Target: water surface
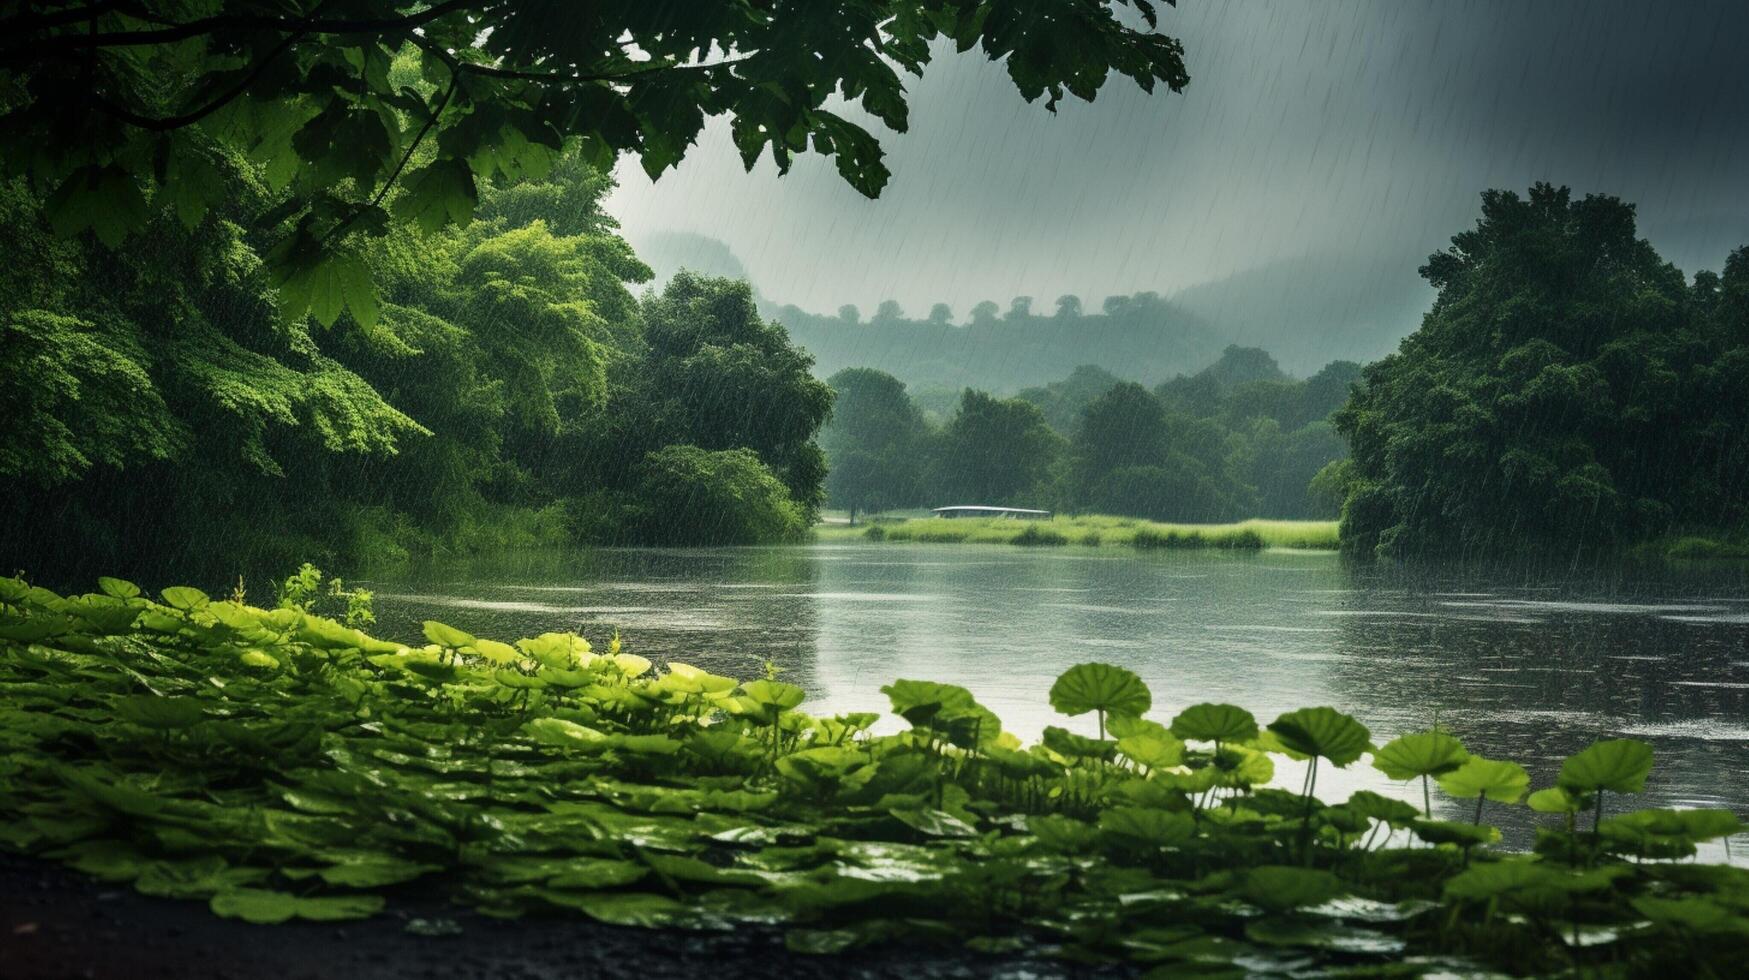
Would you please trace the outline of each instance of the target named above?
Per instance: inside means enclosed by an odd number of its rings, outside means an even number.
[[[1229,701],[1250,708],[1263,722],[1296,707],[1327,704],[1358,716],[1382,740],[1439,721],[1475,752],[1526,764],[1537,786],[1550,784],[1562,758],[1596,738],[1628,735],[1652,742],[1658,760],[1644,804],[1728,807],[1749,818],[1749,584],[1743,570],[1414,572],[1354,568],[1330,554],[1276,551],[1248,555],[954,545],[852,543],[765,549],[599,551],[567,556],[538,555],[484,569],[442,570],[375,583],[383,634],[412,641],[427,617],[503,639],[570,629],[602,641],[617,629],[635,652],[743,677],[756,675],[768,659],[809,691],[812,712],[888,709],[880,686],[899,676],[963,684],[1025,739],[1052,723],[1092,733],[1091,718],[1065,719],[1051,712],[1045,692],[1064,667],[1090,659],[1122,664],[1149,682],[1160,721],[1198,700]],[[1420,791],[1360,766],[1320,776],[1320,796],[1333,801],[1360,787],[1419,801]],[[1528,841],[1530,814],[1489,806],[1516,842]],[[1435,801],[1436,815],[1469,820],[1468,807]],[[1277,780],[1298,787],[1298,776],[1283,766]]]

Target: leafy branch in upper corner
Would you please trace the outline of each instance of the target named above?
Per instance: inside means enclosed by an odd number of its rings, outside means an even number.
[[[748,4],[741,0],[705,0],[667,7],[626,0],[579,4],[566,0],[246,0],[222,5],[142,0],[18,12],[0,21],[0,168],[49,198],[54,226],[65,235],[90,230],[112,247],[146,227],[152,208],[169,201],[191,226],[218,202],[219,182],[202,180],[202,148],[216,141],[250,157],[287,200],[262,221],[282,238],[268,258],[287,316],[313,315],[326,325],[346,311],[368,328],[378,315],[368,270],[347,238],[383,234],[395,223],[433,229],[470,220],[483,183],[543,175],[568,143],[603,171],[622,153],[637,155],[652,178],[677,165],[712,117],[728,116],[730,133],[748,169],[766,152],[781,172],[805,151],[834,157],[841,176],[862,193],[875,197],[889,178],[880,143],[865,126],[825,106],[840,97],[895,133],[909,124],[902,72],[918,75],[945,44],[1001,61],[1022,96],[1054,106],[1066,93],[1092,100],[1113,71],[1151,92],[1157,84],[1178,91],[1188,83],[1180,42],[1157,32],[1150,0],[1058,0],[1000,5],[974,0],[886,0],[854,4]]]

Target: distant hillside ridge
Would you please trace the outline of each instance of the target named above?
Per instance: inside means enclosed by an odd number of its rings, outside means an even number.
[[[760,287],[781,285],[751,282],[763,316],[783,324],[793,340],[815,357],[815,374],[823,379],[847,367],[872,367],[901,379],[924,401],[969,387],[1006,395],[1060,381],[1068,367],[1085,364],[1152,387],[1214,364],[1230,345],[1267,350],[1288,374],[1307,378],[1332,360],[1372,361],[1393,351],[1431,305],[1432,292],[1415,271],[1422,255],[1328,251],[1280,259],[1165,295],[1151,291],[1108,297],[1093,308],[1073,294],[1048,302],[1025,295],[1012,299],[1006,309],[989,300],[962,311],[937,302],[930,310],[907,310],[890,300],[869,311],[846,305],[834,313],[815,312],[781,302]],[[656,273],[656,286],[682,268],[710,276],[750,278],[743,264],[725,242],[687,232],[658,232],[633,238],[637,251]]]

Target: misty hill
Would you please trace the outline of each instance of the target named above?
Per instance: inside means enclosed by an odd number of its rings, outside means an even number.
[[[775,302],[753,282],[763,315],[784,324],[793,340],[816,357],[816,376],[827,377],[846,367],[871,367],[899,377],[922,402],[940,392],[946,408],[966,386],[1006,395],[1060,381],[1069,365],[1088,365],[1150,386],[1202,370],[1232,345],[1268,350],[1287,374],[1308,377],[1332,360],[1371,361],[1391,351],[1418,323],[1434,295],[1415,270],[1426,257],[1418,253],[1380,254],[1332,251],[1280,260],[1165,296],[1150,292],[1108,297],[1096,311],[1085,310],[1077,297],[1064,297],[1049,305],[1018,297],[1005,312],[994,303],[981,303],[964,317],[943,304],[914,314],[889,301],[869,315],[849,305],[830,315]],[[639,254],[655,271],[657,286],[681,268],[716,276],[747,278],[745,267],[723,241],[692,233],[660,232],[633,239]]]
[[[871,367],[884,371],[919,389],[972,387],[1004,394],[1061,379],[1066,366],[1085,363],[1120,371],[1126,377],[1152,384],[1201,367],[1216,358],[1224,345],[1222,336],[1205,321],[1153,293],[1108,298],[1101,313],[1084,313],[1077,302],[1062,302],[1054,313],[1035,313],[1023,298],[999,316],[993,302],[973,308],[969,324],[956,325],[948,308],[939,304],[927,319],[909,319],[893,304],[886,304],[866,322],[852,307],[835,316],[816,315],[788,305],[766,311],[787,328],[793,340],[815,355],[817,373],[826,377],[845,367]]]
[[[725,242],[708,236],[686,232],[663,231],[638,236],[626,235],[637,254],[655,273],[653,284],[658,290],[679,270],[686,269],[702,275],[742,280],[750,279],[744,267]]]
[[[1415,330],[1435,295],[1416,270],[1427,257],[1419,252],[1376,257],[1340,252],[1323,252],[1277,261],[1176,292],[1170,298],[1174,303],[1216,327],[1228,343],[1268,349],[1289,373],[1306,375],[1334,359],[1369,362],[1393,351],[1401,339]]]

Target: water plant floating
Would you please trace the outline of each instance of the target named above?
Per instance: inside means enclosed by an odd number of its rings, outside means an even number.
[[[104,578],[97,593],[65,597],[17,579],[0,579],[0,844],[148,894],[206,902],[214,914],[255,923],[368,918],[413,889],[499,916],[576,915],[627,926],[724,930],[748,922],[784,924],[791,949],[826,955],[893,938],[995,951],[1022,948],[1179,974],[1337,973],[1375,977],[1467,972],[1730,975],[1749,932],[1749,870],[1689,862],[1698,844],[1741,832],[1739,818],[1724,810],[1623,810],[1620,797],[1645,790],[1652,749],[1636,740],[1605,740],[1569,758],[1555,785],[1534,792],[1518,764],[1473,756],[1447,731],[1410,733],[1379,746],[1360,721],[1325,706],[1296,710],[1263,724],[1237,705],[1198,704],[1169,719],[1146,718],[1154,699],[1139,676],[1109,664],[1076,665],[1048,693],[1065,722],[1028,747],[964,687],[902,679],[883,689],[907,728],[875,735],[876,714],[808,715],[802,688],[768,677],[742,681],[557,632],[505,644],[432,621],[420,646],[368,636],[368,596],[344,595],[348,623],[315,614],[311,595],[289,589],[280,608],[264,609],[179,586],[152,600],[128,582]],[[1364,791],[1332,804],[1316,796],[1318,771],[1368,759],[1393,778],[1421,781],[1422,808]],[[1503,853],[1482,809],[1526,803],[1549,816],[1530,853]],[[1433,820],[1434,787],[1475,806],[1471,821]],[[1310,760],[1299,793],[1269,786],[1280,758]]]

